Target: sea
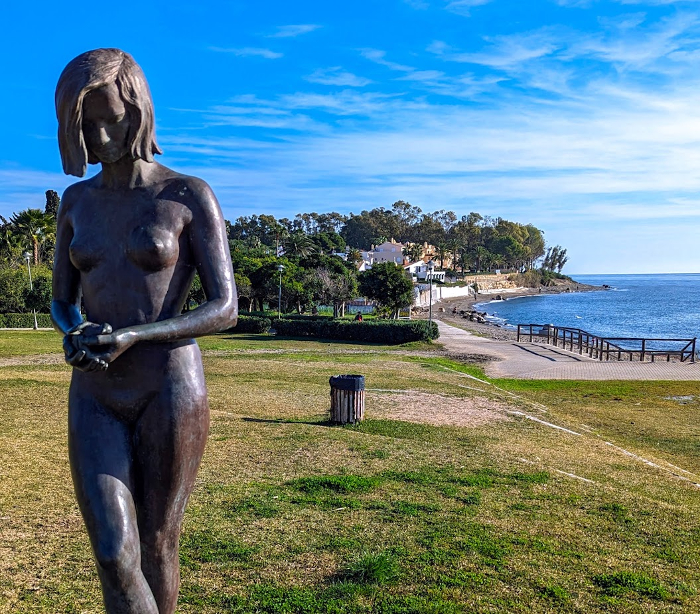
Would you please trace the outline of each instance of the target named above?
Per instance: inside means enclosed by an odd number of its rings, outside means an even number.
[[[577,282],[598,286],[609,285],[609,290],[538,295],[481,303],[475,308],[487,312],[489,321],[511,328],[521,324],[551,324],[581,329],[601,337],[690,338],[700,337],[700,274],[637,274],[633,275],[571,275]]]

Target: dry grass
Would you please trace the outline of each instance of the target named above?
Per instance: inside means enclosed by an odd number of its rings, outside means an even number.
[[[690,612],[699,610],[697,560],[700,548],[698,462],[697,392],[684,383],[477,382],[473,368],[404,349],[331,344],[217,337],[203,342],[212,413],[211,437],[187,515],[182,540],[183,579],[180,612],[427,612]],[[73,497],[67,460],[65,427],[68,369],[36,358],[54,341],[32,336],[23,361],[0,369],[0,612],[100,612],[99,590],[84,530]],[[367,421],[358,427],[329,427],[327,420],[329,376],[340,373],[363,373],[367,379]],[[396,565],[397,579],[381,575],[382,565]],[[680,403],[669,396],[694,397]]]

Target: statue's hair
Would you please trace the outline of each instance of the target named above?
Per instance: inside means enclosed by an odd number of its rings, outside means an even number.
[[[104,48],[86,52],[73,59],[64,69],[57,84],[55,100],[58,123],[58,139],[64,172],[78,177],[84,177],[88,165],[100,162],[86,147],[82,126],[84,97],[91,91],[115,82],[130,119],[128,139],[131,156],[153,162],[153,155],[162,153],[155,139],[155,124],[152,98],[143,72],[130,54],[114,48]]]

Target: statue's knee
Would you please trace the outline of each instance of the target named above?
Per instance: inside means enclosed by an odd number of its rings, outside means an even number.
[[[148,534],[142,534],[141,539],[141,545],[143,554],[150,557],[170,559],[177,552],[179,540],[179,526],[168,530],[161,530]]]
[[[100,541],[96,546],[94,550],[96,561],[99,567],[107,573],[117,573],[121,571],[125,571],[132,570],[138,566],[139,558],[139,551],[137,541],[129,538],[128,540]]]

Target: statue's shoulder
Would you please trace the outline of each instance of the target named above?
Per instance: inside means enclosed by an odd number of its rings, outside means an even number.
[[[70,185],[65,189],[61,197],[59,209],[59,213],[64,217],[70,213],[78,204],[81,200],[84,194],[89,190],[92,185],[94,177],[86,180],[80,181]]]
[[[203,208],[218,207],[218,203],[213,191],[206,181],[200,178],[175,172],[168,169],[168,172],[164,182],[165,186],[164,192],[168,194],[170,197],[185,203],[194,208]]]

